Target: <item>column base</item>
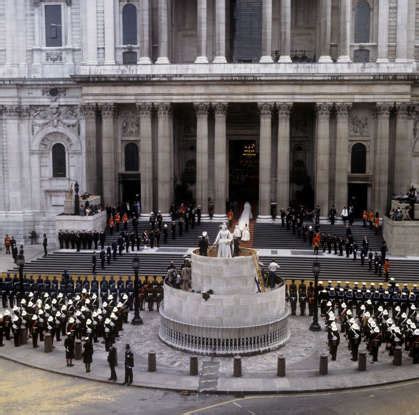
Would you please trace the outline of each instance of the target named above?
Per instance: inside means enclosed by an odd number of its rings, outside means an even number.
[[[278,63],[292,63],[292,60],[290,56],[288,55],[281,55],[279,58]]]
[[[215,214],[214,213],[213,218],[217,221],[227,220],[227,218],[226,214]]]
[[[376,63],[388,63],[389,61],[389,59],[387,58],[377,58],[376,61]]]
[[[152,64],[151,59],[149,57],[143,56],[145,57],[140,57],[138,61],[138,64],[143,65],[147,65]]]
[[[320,56],[318,62],[319,63],[333,63],[333,61],[329,55],[323,55],[325,56]]]
[[[350,56],[344,55],[340,56],[339,55],[337,62],[340,63],[351,63],[351,61]]]
[[[228,63],[227,62],[226,57],[224,56],[218,56],[214,57],[213,63],[218,64]]]
[[[207,56],[199,56],[195,59],[194,63],[199,64],[207,64],[209,63],[208,58]]]
[[[106,61],[105,60],[104,65],[115,65],[115,60],[108,60],[110,61]]]
[[[269,55],[265,55],[260,58],[259,63],[273,63],[273,60],[271,56]]]
[[[156,64],[170,64],[170,62],[168,58],[169,57],[158,57],[157,61],[156,59]]]
[[[272,216],[270,215],[258,215],[257,218],[257,222],[261,222],[270,221],[272,220]]]
[[[395,63],[412,63],[413,61],[412,59],[406,58],[396,58],[395,61]]]

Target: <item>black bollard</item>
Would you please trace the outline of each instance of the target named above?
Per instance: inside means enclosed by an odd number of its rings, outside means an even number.
[[[190,359],[190,376],[197,376],[198,374],[198,357],[196,356],[191,356]]]
[[[283,355],[279,355],[277,359],[277,376],[280,377],[285,377],[286,375],[286,361],[284,356]]]
[[[46,333],[44,337],[44,351],[45,353],[49,353],[52,352],[53,348],[52,336],[50,333]]]
[[[328,374],[328,355],[323,354],[323,355],[320,356],[320,362],[319,371],[319,375],[323,376]]]
[[[233,376],[236,377],[241,377],[242,375],[242,369],[241,358],[240,356],[236,356],[234,357],[233,372]]]
[[[148,372],[155,372],[156,370],[156,353],[154,352],[149,352],[148,357]]]
[[[358,370],[361,371],[366,371],[367,367],[367,356],[366,352],[362,352],[358,353]]]
[[[81,360],[82,356],[82,345],[81,340],[75,340],[75,344],[74,359],[77,360]]]
[[[401,366],[402,364],[402,348],[398,346],[394,349],[393,361],[393,365],[396,366]]]

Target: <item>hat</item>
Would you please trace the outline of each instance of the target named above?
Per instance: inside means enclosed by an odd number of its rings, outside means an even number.
[[[38,319],[38,316],[34,314],[32,317],[32,320],[35,321]]]
[[[73,317],[70,317],[69,322],[70,323],[74,323],[74,321],[75,321]]]
[[[374,333],[379,333],[380,331],[378,327],[376,326],[374,329]]]

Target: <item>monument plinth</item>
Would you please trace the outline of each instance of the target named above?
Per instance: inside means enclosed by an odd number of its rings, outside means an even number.
[[[195,253],[191,255],[192,273],[192,291],[185,291],[165,285],[164,304],[160,310],[161,322],[159,335],[162,341],[173,347],[193,353],[222,355],[251,354],[266,352],[278,348],[286,342],[289,336],[287,324],[288,312],[285,299],[285,285],[283,284],[272,290],[258,292],[256,281],[258,273],[256,251],[248,249],[242,249],[244,255],[231,258],[224,258],[200,256]],[[203,294],[209,292],[209,296]]]

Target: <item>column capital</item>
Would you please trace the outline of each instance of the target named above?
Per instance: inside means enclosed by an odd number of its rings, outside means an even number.
[[[338,117],[348,117],[350,111],[352,107],[352,103],[337,103],[335,104],[336,112]]]
[[[96,104],[88,103],[80,105],[80,112],[84,119],[92,119],[96,117]]]
[[[29,119],[31,115],[31,106],[27,105],[24,105],[20,107],[20,114],[19,114],[21,118],[24,118]]]
[[[395,108],[399,117],[403,117],[407,118],[409,115],[411,111],[411,107],[410,103],[406,103],[404,102],[402,103],[396,103]]]
[[[105,118],[113,118],[116,109],[114,104],[112,103],[107,103],[105,104],[101,104],[99,107],[100,111],[101,109],[102,117]]]
[[[171,110],[171,104],[169,103],[159,103],[155,104],[155,106],[157,109],[158,115],[161,116],[168,116]]]
[[[197,115],[203,116],[207,115],[210,107],[210,104],[207,102],[203,102],[205,103],[195,103],[193,104]]]
[[[22,107],[19,105],[5,105],[1,108],[3,108],[3,111],[4,115],[8,118],[18,118],[20,115],[22,111]]]
[[[319,117],[328,117],[333,106],[331,103],[316,103],[315,105],[316,113],[317,113]]]
[[[258,107],[260,112],[261,117],[265,117],[270,116],[272,115],[272,111],[274,107],[274,103],[258,103]]]
[[[222,116],[226,115],[228,104],[226,103],[217,103],[213,104],[213,105],[216,117],[217,116]]]
[[[381,103],[377,102],[376,105],[376,112],[377,116],[385,117],[389,117],[391,109],[393,108],[393,104],[387,103]]]
[[[277,101],[276,106],[278,110],[278,116],[281,118],[289,118],[292,108],[293,104],[291,103],[286,103],[278,102]]]
[[[151,113],[153,107],[152,103],[140,102],[142,103],[136,103],[136,107],[139,115],[141,117],[148,117]]]

